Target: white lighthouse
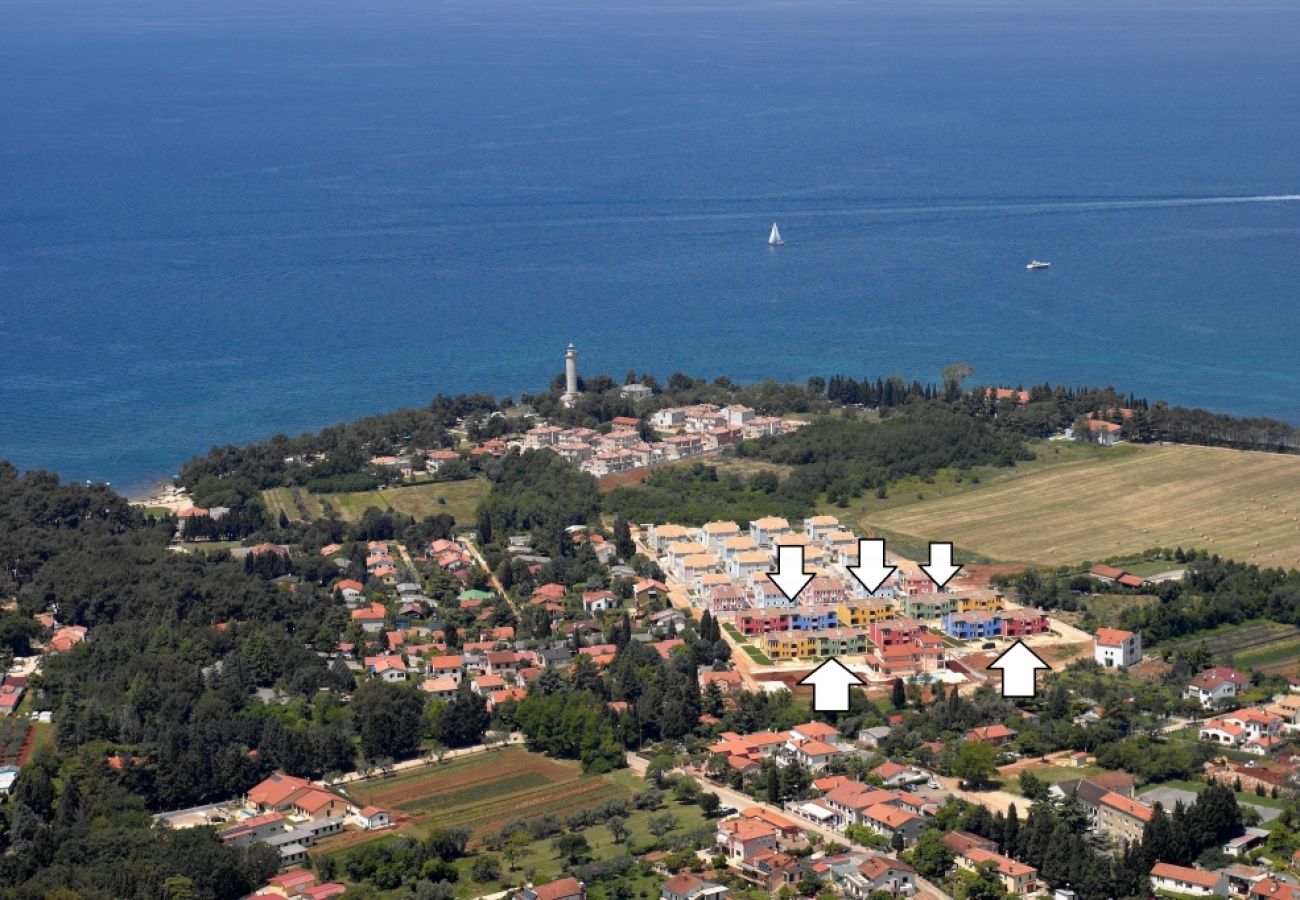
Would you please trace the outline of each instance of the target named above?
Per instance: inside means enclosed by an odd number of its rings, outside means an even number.
[[[565,367],[566,389],[560,400],[566,406],[571,406],[575,403],[579,396],[577,361],[578,352],[575,346],[570,342],[565,354]]]

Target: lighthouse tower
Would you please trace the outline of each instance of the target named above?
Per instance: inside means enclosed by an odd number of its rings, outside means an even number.
[[[575,403],[579,396],[577,362],[578,352],[575,346],[570,342],[565,354],[565,369],[566,389],[560,400],[563,404],[570,407]]]

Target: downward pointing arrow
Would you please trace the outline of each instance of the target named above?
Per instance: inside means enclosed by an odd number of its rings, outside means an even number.
[[[897,567],[885,563],[885,541],[881,539],[859,539],[859,565],[847,567],[847,571],[861,583],[869,594],[874,594],[889,577],[896,571]]]
[[[1002,696],[1007,698],[1020,697],[1034,697],[1036,693],[1036,682],[1035,673],[1039,670],[1050,670],[1050,666],[1021,641],[1017,641],[986,667],[990,670],[1000,670],[1002,674]]]
[[[962,567],[952,562],[953,546],[951,542],[930,542],[929,547],[929,563],[920,567],[938,588],[942,589]]]
[[[813,709],[817,711],[847,712],[849,708],[849,689],[851,685],[865,684],[856,674],[846,668],[837,658],[831,657],[803,678],[798,684],[803,685],[812,685],[814,689]]]
[[[813,576],[803,571],[804,559],[804,547],[800,545],[779,545],[778,550],[778,563],[776,571],[768,573],[768,577],[782,592],[791,603],[796,602],[798,596]]]

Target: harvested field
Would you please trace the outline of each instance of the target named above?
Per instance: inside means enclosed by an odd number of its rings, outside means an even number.
[[[921,541],[944,540],[998,560],[1053,565],[1095,561],[1156,546],[1206,549],[1237,560],[1271,566],[1300,567],[1300,456],[1204,447],[1171,445],[1132,447],[1127,452],[1040,469],[1012,480],[977,487],[956,495],[908,503],[867,515],[871,525]]]

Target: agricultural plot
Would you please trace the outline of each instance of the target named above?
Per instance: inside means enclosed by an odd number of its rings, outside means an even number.
[[[0,765],[21,764],[31,747],[35,734],[34,730],[28,722],[21,719],[11,718],[0,719]]]
[[[273,517],[283,511],[289,519],[318,519],[332,514],[344,521],[354,521],[361,518],[367,508],[390,509],[420,518],[446,513],[452,515],[458,524],[467,525],[474,522],[479,502],[486,495],[487,483],[483,478],[465,481],[437,483],[430,482],[376,490],[345,493],[319,494],[288,488],[276,488],[262,491],[263,501]]]
[[[564,817],[578,811],[592,808],[613,797],[626,797],[631,792],[609,777],[584,776],[575,764],[555,760],[517,748],[508,748],[406,772],[396,777],[371,781],[349,788],[355,800],[390,810],[402,829],[456,826],[472,829],[474,841],[512,821],[550,815]]]
[[[1259,621],[1219,629],[1200,635],[1183,638],[1168,645],[1173,650],[1198,647],[1203,643],[1216,660],[1231,659],[1236,666],[1267,671],[1293,671],[1300,662],[1300,628],[1275,622]]]
[[[922,540],[944,540],[999,560],[1046,565],[1075,564],[1158,546],[1206,549],[1237,560],[1271,566],[1300,567],[1300,456],[1189,446],[1146,446],[1129,448],[1125,453],[1052,466],[940,499],[925,499],[867,515],[868,524]]]

